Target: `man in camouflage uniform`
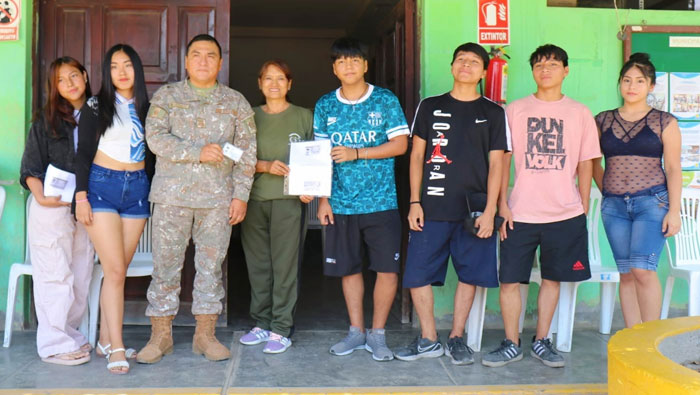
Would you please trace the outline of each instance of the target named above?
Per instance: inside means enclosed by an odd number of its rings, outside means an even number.
[[[229,245],[231,227],[244,219],[256,164],[256,131],[251,107],[241,94],[217,83],[216,78],[222,63],[220,46],[214,38],[208,35],[198,35],[188,45],[185,65],[189,79],[164,86],[154,94],[146,123],[146,137],[149,148],[157,155],[157,164],[149,198],[154,204],[152,223],[152,234],[154,269],[147,295],[149,303],[146,313],[151,318],[152,332],[150,341],[138,354],[137,361],[143,363],[154,363],[173,350],[172,321],[178,310],[181,272],[186,248],[191,236],[195,245],[195,275],[192,310],[197,322],[193,343],[193,352],[212,360],[224,360],[230,358],[230,351],[215,338],[215,324],[222,309],[221,301],[225,294],[223,286],[221,265]],[[238,163],[224,156],[222,148],[225,143],[230,143],[244,151]]]

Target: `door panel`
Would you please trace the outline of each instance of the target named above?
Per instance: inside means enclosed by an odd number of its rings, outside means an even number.
[[[180,80],[185,77],[184,62],[186,44],[194,36],[201,33],[213,34],[218,39],[222,47],[222,58],[228,60],[230,5],[228,0],[143,0],[138,2],[122,0],[42,0],[39,17],[41,21],[39,54],[41,61],[40,80],[45,80],[50,62],[57,57],[66,55],[74,57],[86,66],[93,87],[96,92],[100,84],[101,64],[104,52],[116,43],[126,43],[135,48],[143,62],[148,89],[151,94],[164,83]],[[228,62],[225,61],[218,80],[228,86]],[[42,100],[45,94],[42,90]]]

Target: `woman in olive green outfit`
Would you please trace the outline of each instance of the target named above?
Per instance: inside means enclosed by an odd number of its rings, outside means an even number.
[[[254,108],[257,131],[257,162],[255,179],[251,190],[246,217],[241,230],[243,248],[245,253],[251,287],[251,317],[256,320],[256,326],[239,340],[242,344],[251,345],[267,342],[263,353],[281,353],[291,346],[290,333],[293,322],[293,313],[297,298],[297,277],[302,218],[302,204],[313,200],[310,196],[289,196],[284,194],[283,187],[284,177],[289,171],[287,163],[290,142],[312,140],[312,111],[290,104],[286,98],[292,84],[291,71],[284,61],[274,60],[262,64],[257,83],[265,98],[266,104]]]

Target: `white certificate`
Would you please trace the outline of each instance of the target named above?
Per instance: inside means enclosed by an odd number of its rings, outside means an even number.
[[[331,157],[331,144],[330,140],[315,140],[317,141],[296,142],[290,143],[290,154],[289,165],[290,171],[285,181],[285,193],[289,195],[303,195],[329,197],[331,193],[332,173],[333,164]]]
[[[72,201],[76,186],[76,181],[74,173],[67,172],[57,168],[50,164],[48,165],[44,181],[44,196],[48,197],[53,196],[61,196],[61,201],[69,203]]]
[[[685,73],[675,72],[670,74],[670,81],[671,111],[679,120],[700,120],[700,73]]]

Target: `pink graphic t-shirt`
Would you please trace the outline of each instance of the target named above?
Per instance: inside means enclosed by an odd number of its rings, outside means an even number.
[[[584,213],[583,206],[576,182],[578,163],[601,156],[597,128],[591,112],[586,106],[565,96],[556,102],[547,102],[537,99],[533,94],[508,105],[506,109],[508,121],[512,136],[512,153],[515,166],[514,186],[508,201],[514,221],[528,223],[550,223],[572,218]]]

